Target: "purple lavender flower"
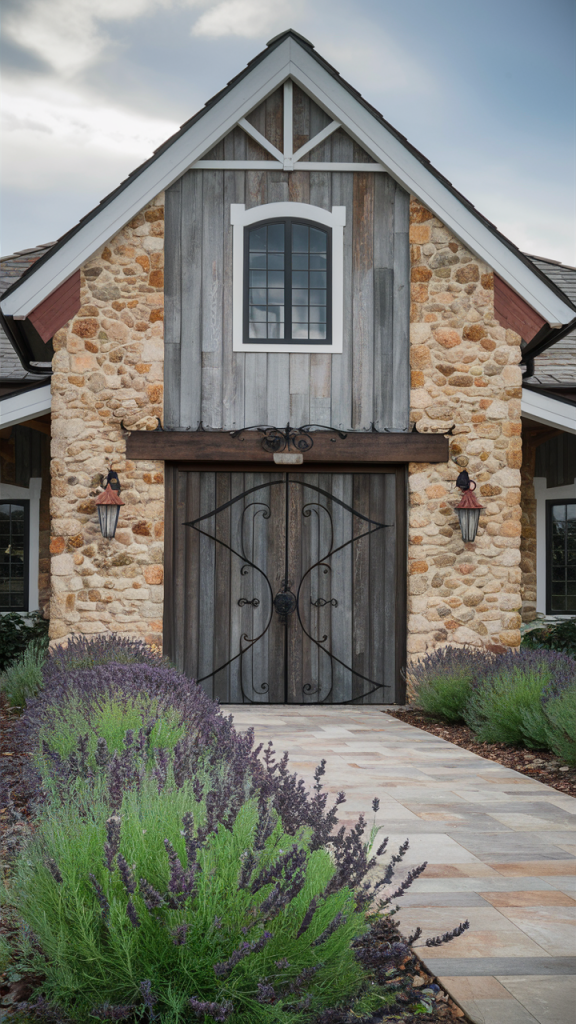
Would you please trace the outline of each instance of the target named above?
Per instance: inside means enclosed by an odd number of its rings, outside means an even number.
[[[132,894],[136,893],[136,883],[132,873],[125,859],[122,854],[118,853],[117,858],[117,863],[120,874],[127,893]]]
[[[126,912],[128,917],[134,928],[141,928],[141,923],[139,919],[135,908],[133,903],[131,899],[129,899],[127,904],[127,908]]]
[[[150,1019],[153,1020],[157,1019],[157,1015],[153,1011],[154,1005],[158,1002],[158,998],[152,993],[151,984],[151,980],[145,980],[140,983],[140,991],[145,1005],[149,1011]]]
[[[257,1002],[262,1003],[274,1003],[276,1000],[276,994],[274,988],[266,978],[260,978],[257,986],[258,990]]]
[[[215,964],[213,969],[217,977],[221,977],[230,973],[236,965],[252,953],[260,951],[272,937],[272,933],[265,931],[259,939],[252,942],[243,942],[238,949],[233,952],[227,961]]]
[[[186,942],[186,937],[191,925],[187,923],[182,923],[171,931],[172,941],[175,946],[184,946]]]
[[[312,948],[322,944],[342,925],[346,922],[347,918],[343,916],[342,912],[338,912],[332,921],[321,934],[321,935],[312,942]]]
[[[89,877],[96,893],[96,896],[100,905],[103,919],[107,921],[110,911],[110,907],[102,887],[95,876],[91,872]]]
[[[132,1016],[136,1008],[136,1005],[113,1005],[109,1003],[105,1003],[100,1006],[94,1007],[90,1010],[90,1015],[103,1020],[123,1020]]]
[[[112,815],[106,822],[106,831],[107,841],[104,846],[105,864],[110,872],[113,870],[113,863],[118,853],[120,842],[121,820],[120,816],[116,815]]]
[[[165,898],[144,878],[139,878],[139,889],[140,895],[146,907],[149,911],[162,907],[165,903]]]
[[[197,1017],[208,1015],[212,1016],[213,1020],[217,1022],[225,1022],[234,1009],[232,1002],[226,1001],[221,1003],[201,1001],[193,997],[189,999],[190,1006]]]

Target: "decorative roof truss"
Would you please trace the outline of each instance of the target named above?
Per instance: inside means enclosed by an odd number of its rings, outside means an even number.
[[[357,162],[327,161],[317,162],[303,159],[343,126],[338,120],[332,120],[294,151],[294,86],[292,80],[288,79],[282,85],[283,110],[282,151],[244,116],[238,121],[237,125],[271,157],[263,160],[249,159],[202,158],[192,165],[194,169],[280,170],[290,172],[299,170],[310,171],[357,171],[384,172],[385,168],[379,163],[372,160],[368,163]]]

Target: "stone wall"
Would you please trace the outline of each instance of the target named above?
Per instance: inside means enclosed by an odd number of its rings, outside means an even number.
[[[121,422],[135,429],[153,429],[162,413],[163,371],[163,274],[164,198],[161,194],[81,268],[81,307],[75,319],[55,335],[52,387],[51,508],[52,523],[51,552],[52,591],[50,632],[53,639],[76,633],[101,633],[112,630],[146,638],[150,642],[161,642],[163,595],[163,527],[164,505],[163,462],[127,462]],[[100,534],[94,500],[100,491],[101,477],[111,467],[119,472],[124,502],[115,539],[107,542]]]
[[[490,268],[469,253],[429,211],[413,200],[411,204],[411,360],[412,372],[411,417],[420,431],[447,431],[454,425],[451,453],[459,457],[478,486],[477,494],[485,508],[475,544],[463,544],[454,507],[461,496],[454,483],[459,471],[456,465],[410,464],[408,653],[414,657],[446,644],[502,645],[513,648],[520,643],[521,603],[520,549],[521,383],[519,335],[503,328],[494,318],[493,277]]]

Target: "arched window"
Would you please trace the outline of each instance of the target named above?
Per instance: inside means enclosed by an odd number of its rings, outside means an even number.
[[[312,222],[287,218],[258,224],[244,229],[245,251],[244,276],[244,341],[253,343],[274,341],[301,344],[313,343],[321,345],[331,344],[331,229]]]
[[[329,211],[307,204],[284,202],[264,205],[247,210],[240,204],[231,205],[231,222],[234,228],[233,281],[233,347],[235,351],[270,352],[342,352],[343,294],[343,235],[346,211],[345,207],[334,207]]]

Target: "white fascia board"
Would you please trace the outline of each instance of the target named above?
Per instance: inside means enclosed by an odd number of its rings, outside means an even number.
[[[176,180],[234,127],[244,117],[290,76],[335,120],[339,120],[349,133],[405,188],[414,194],[474,253],[485,262],[551,325],[562,325],[573,319],[575,312],[519,259],[390,132],[330,74],[292,38],[288,38],[261,61],[229,92],[81,229],[60,249],[0,303],[5,315],[26,316],[156,196]]]
[[[20,394],[16,394],[5,398],[0,401],[0,428],[3,429],[49,413],[51,409],[51,386],[49,383],[44,386]]]
[[[502,242],[387,129],[305,50],[290,39],[292,49],[290,74],[307,93],[335,120],[339,120],[350,134],[405,188],[410,191],[428,208],[476,255],[488,264],[502,279],[552,326],[566,324],[574,318],[574,311],[568,306]]]
[[[576,435],[576,406],[559,401],[551,396],[524,388],[522,389],[521,408],[522,416],[533,421]]]

